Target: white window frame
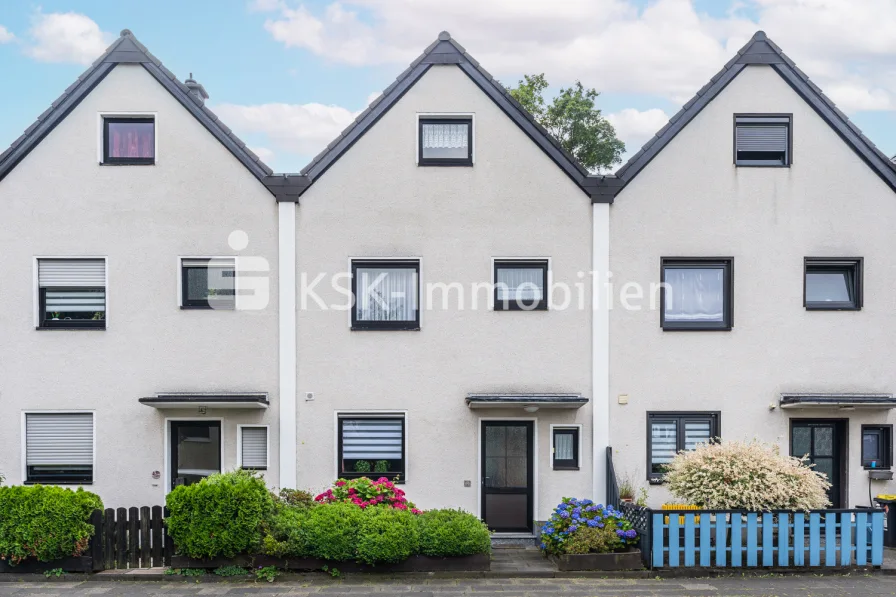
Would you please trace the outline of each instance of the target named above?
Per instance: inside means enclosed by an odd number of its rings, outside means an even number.
[[[97,451],[96,447],[97,431],[97,419],[95,410],[89,409],[49,410],[30,409],[21,411],[21,419],[20,423],[21,435],[20,447],[21,449],[21,480],[23,484],[28,482],[27,473],[27,427],[26,418],[28,414],[91,414],[93,426],[92,467],[92,482],[88,484],[62,484],[62,486],[81,485],[97,485]]]
[[[164,420],[163,430],[164,452],[163,473],[164,477],[164,493],[166,495],[172,491],[171,484],[170,473],[171,445],[170,447],[171,431],[170,423],[173,421],[216,421],[220,422],[220,435],[221,473],[227,470],[224,460],[225,448],[226,444],[225,439],[226,434],[224,421],[223,417],[209,417],[200,415],[189,417],[166,417]]]
[[[32,285],[33,313],[33,326],[38,330],[42,329],[40,325],[40,297],[39,264],[39,260],[76,260],[101,259],[104,261],[105,273],[105,329],[109,330],[110,312],[110,283],[109,260],[108,256],[100,255],[40,255],[32,257],[32,271],[33,281]]]
[[[97,161],[99,165],[104,165],[104,122],[106,118],[152,118],[154,122],[154,163],[146,165],[157,165],[159,161],[159,123],[158,112],[150,111],[102,111],[97,113]]]
[[[470,118],[471,122],[471,132],[470,136],[471,144],[471,163],[475,166],[476,158],[476,117],[474,112],[417,112],[415,119],[415,164],[419,166],[421,157],[420,154],[420,120],[430,118]]]
[[[550,440],[549,451],[549,461],[551,465],[551,470],[558,470],[561,472],[571,472],[565,469],[554,469],[554,433],[555,429],[560,430],[578,430],[578,463],[579,471],[585,470],[583,463],[584,456],[583,447],[583,424],[549,424],[549,436]]]
[[[553,307],[552,302],[552,294],[551,289],[553,285],[553,277],[552,258],[548,256],[492,256],[490,263],[490,278],[493,290],[497,283],[496,276],[496,262],[503,261],[547,261],[547,286],[544,290],[546,294],[547,307],[546,311],[551,311]],[[489,309],[495,311],[495,292],[489,292]]]
[[[177,285],[176,304],[179,309],[183,307],[183,261],[191,259],[226,260],[232,260],[234,264],[234,309],[212,309],[219,311],[239,311],[241,306],[240,295],[239,255],[220,255],[216,256],[204,255],[180,255],[177,257],[176,272]]]
[[[409,440],[410,436],[409,429],[409,419],[407,410],[367,410],[352,409],[348,410],[334,410],[333,427],[333,481],[340,478],[339,463],[339,419],[348,417],[367,418],[373,419],[378,418],[393,418],[402,417],[404,421],[404,442],[403,446],[404,476],[400,483],[406,483],[410,477]]]
[[[264,428],[266,431],[266,457],[265,470],[259,472],[264,473],[270,470],[270,425],[266,424],[245,424],[237,424],[237,448],[236,446],[237,455],[236,460],[237,464],[237,468],[242,469],[243,464],[242,461],[242,432],[244,428]]]

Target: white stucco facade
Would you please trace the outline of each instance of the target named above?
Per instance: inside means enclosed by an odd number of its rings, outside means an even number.
[[[420,508],[459,507],[478,514],[481,508],[480,429],[482,419],[527,419],[535,422],[535,519],[544,520],[563,495],[587,496],[592,492],[592,403],[577,410],[469,409],[464,400],[468,393],[570,393],[592,397],[591,284],[588,274],[592,264],[592,208],[589,197],[457,66],[434,66],[303,195],[297,211],[298,318],[297,453],[299,487],[324,488],[337,476],[336,413],[394,412],[406,415],[407,494]],[[316,289],[326,304],[346,304],[345,297],[329,285],[332,273],[348,274],[352,258],[403,258],[420,260],[421,296],[425,302],[427,284],[458,282],[467,289],[464,309],[457,309],[457,293],[450,294],[450,308],[444,309],[438,291],[433,309],[421,308],[420,331],[352,331],[347,310],[323,310],[311,302],[301,305],[302,278],[312,281],[320,272],[328,276]],[[486,308],[488,293],[479,291],[479,309],[471,309],[470,284],[491,282],[493,258],[534,258],[549,258],[553,281],[581,285],[582,307],[524,312],[498,312]],[[473,114],[475,166],[469,167],[417,167],[417,114]],[[550,425],[581,425],[580,470],[552,470]]]
[[[278,367],[277,206],[270,192],[140,65],[119,65],[0,182],[0,299],[4,306],[0,315],[0,469],[11,485],[24,482],[22,412],[85,410],[95,412],[95,465],[91,489],[100,495],[108,507],[163,504],[168,476],[166,419],[222,419],[222,467],[226,470],[237,466],[237,424],[269,425],[270,463],[266,476],[278,485]],[[34,262],[40,256],[102,256],[108,264],[106,330],[36,330]],[[270,299],[266,308],[257,311],[183,310],[178,307],[179,256],[231,256],[264,258],[270,265]],[[101,113],[151,113],[156,119],[157,153],[155,166],[101,166]],[[156,409],[137,403],[160,392],[267,392],[272,407],[267,410],[238,410]],[[227,242],[234,229],[248,234],[249,246],[237,252]]]
[[[637,282],[645,288],[659,282],[661,257],[733,257],[733,330],[725,332],[674,332],[661,330],[659,312],[646,306],[636,311],[614,305],[610,321],[610,366],[611,436],[617,472],[645,486],[647,461],[646,414],[651,411],[721,411],[721,437],[728,440],[756,438],[779,445],[783,453],[789,453],[790,423],[799,418],[831,418],[848,420],[845,459],[847,493],[841,507],[868,505],[868,478],[860,463],[860,425],[894,423],[890,410],[776,409],[781,392],[893,393],[896,383],[889,348],[896,320],[896,299],[890,289],[896,270],[892,255],[892,235],[884,224],[896,216],[896,197],[891,189],[770,66],[749,66],[699,113],[618,195],[611,209],[610,260],[617,291],[624,282]],[[803,306],[803,263],[805,257],[864,257],[864,307],[858,311],[807,311]],[[792,113],[793,156],[790,168],[742,168],[732,163],[734,113]],[[650,505],[657,506],[670,498],[662,486],[650,489]],[[871,493],[893,493],[894,483],[875,481]],[[619,396],[627,396],[628,404],[619,404]]]

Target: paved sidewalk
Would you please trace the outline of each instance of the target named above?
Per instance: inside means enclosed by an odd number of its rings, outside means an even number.
[[[409,584],[408,580],[396,577],[377,577],[359,576],[342,579],[333,579],[319,574],[300,576],[270,584],[249,582],[219,583],[198,583],[194,581],[164,582],[102,582],[0,583],[0,597],[59,596],[156,597],[242,595],[330,596],[453,597],[468,595],[483,597],[668,597],[731,597],[738,596],[761,597],[797,597],[846,596],[879,597],[896,595],[896,577],[879,575],[869,576],[790,576],[770,578],[744,578],[736,577],[677,580],[635,579],[535,579],[531,578],[454,580],[448,579],[428,579]]]

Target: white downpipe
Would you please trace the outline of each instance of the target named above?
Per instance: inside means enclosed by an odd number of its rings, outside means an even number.
[[[592,321],[592,358],[593,466],[593,499],[599,503],[606,503],[606,481],[607,477],[606,450],[610,443],[609,404],[609,313],[610,303],[607,288],[610,263],[609,256],[609,227],[610,207],[609,203],[593,203],[592,208],[593,229],[592,234],[592,302],[593,306]]]
[[[295,488],[297,484],[296,431],[296,374],[297,370],[296,317],[296,202],[280,202],[278,215],[279,227],[279,255],[278,259],[279,291],[279,395],[280,399],[279,420],[279,484],[281,488]]]

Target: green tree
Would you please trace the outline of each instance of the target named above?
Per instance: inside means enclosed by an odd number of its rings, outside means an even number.
[[[595,106],[595,101],[600,94],[594,89],[586,89],[579,80],[571,87],[562,89],[549,105],[545,101],[544,92],[549,85],[544,74],[525,75],[516,88],[510,88],[509,92],[523,107],[527,109],[542,126],[557,139],[563,148],[573,156],[589,171],[595,172],[621,162],[621,155],[625,150],[625,144],[617,138],[613,127]]]

